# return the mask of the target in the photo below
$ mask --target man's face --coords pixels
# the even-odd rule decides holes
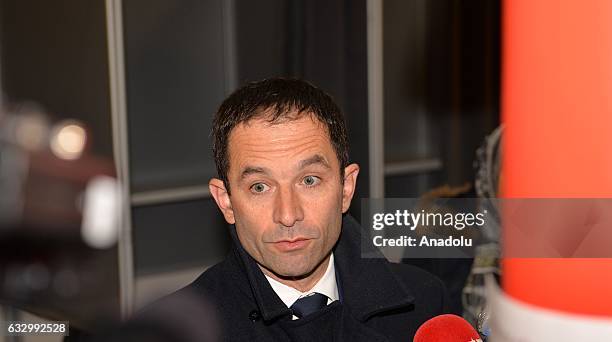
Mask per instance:
[[[228,145],[230,166],[227,178],[231,187],[231,196],[227,194],[222,182],[217,179],[211,180],[211,190],[228,223],[235,223],[239,240],[244,248],[262,267],[280,277],[297,277],[309,275],[326,258],[338,239],[341,228],[342,213],[347,211],[353,194],[359,166],[353,164],[346,167],[344,185],[340,178],[340,165],[324,125],[309,115],[303,115],[298,119],[271,124],[264,119],[255,119],[237,126],[230,134]]]

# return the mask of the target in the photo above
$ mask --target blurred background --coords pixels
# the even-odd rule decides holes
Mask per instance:
[[[97,326],[97,317],[123,317],[154,299],[186,285],[209,266],[221,260],[230,246],[226,225],[208,191],[207,181],[215,175],[210,136],[212,115],[226,95],[245,82],[278,76],[305,78],[331,94],[344,111],[348,123],[351,160],[362,166],[351,213],[360,220],[360,199],[371,197],[418,197],[439,188],[455,195],[473,193],[475,152],[487,135],[499,125],[500,31],[500,0],[264,0],[254,1],[242,0],[0,0],[0,91],[5,115],[0,115],[0,128],[23,118],[40,118],[49,128],[49,146],[57,129],[79,127],[86,141],[79,156],[65,158],[47,149],[30,150],[6,138],[0,140],[0,196],[5,203],[18,196],[9,191],[24,182],[27,189],[24,204],[34,197],[43,208],[64,203],[73,207],[95,175],[115,176],[120,182],[120,207],[114,241],[99,246],[85,239],[80,214],[70,221],[47,220],[36,211],[24,210],[0,229],[0,320],[65,320],[84,332]],[[2,337],[5,341],[58,340],[62,338]],[[36,137],[40,131],[29,130],[25,136]],[[8,158],[21,150],[22,159]],[[14,160],[31,160],[23,167]],[[421,261],[424,268],[440,267]]]

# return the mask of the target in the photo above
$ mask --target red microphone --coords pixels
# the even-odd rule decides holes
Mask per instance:
[[[427,321],[419,327],[414,337],[413,342],[482,342],[481,338],[474,328],[465,320],[457,315],[449,314],[443,314],[435,317]]]

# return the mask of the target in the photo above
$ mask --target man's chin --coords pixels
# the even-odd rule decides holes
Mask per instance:
[[[289,270],[281,270],[278,272],[274,272],[277,277],[290,280],[301,279],[305,278],[312,274],[312,270],[308,269],[304,270],[300,269],[294,269],[296,268]]]
[[[295,280],[302,279],[307,277],[313,273],[315,267],[305,266],[307,265],[301,265],[296,267],[295,263],[291,264],[283,265],[279,267],[265,267],[266,271],[273,274],[277,278],[289,280]]]
[[[267,274],[272,273],[277,278],[289,280],[297,280],[306,278],[312,275],[321,265],[321,261],[314,261],[316,260],[313,256],[314,253],[310,252],[311,253],[289,254],[278,256],[272,260],[277,262],[271,262],[264,266],[265,270]]]

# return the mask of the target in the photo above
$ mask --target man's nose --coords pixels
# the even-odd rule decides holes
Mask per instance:
[[[296,193],[290,188],[286,188],[278,190],[274,214],[274,219],[276,223],[279,223],[286,227],[293,227],[297,221],[301,221],[304,219],[304,215],[300,201]]]

